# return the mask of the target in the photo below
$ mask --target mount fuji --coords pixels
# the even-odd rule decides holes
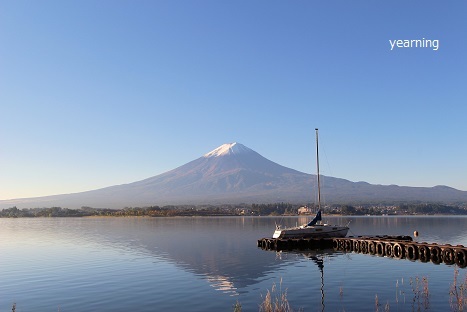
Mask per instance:
[[[316,185],[316,175],[300,172],[280,165],[267,159],[244,145],[236,142],[222,145],[201,157],[170,171],[141,181],[84,192],[32,198],[7,200],[0,201],[0,208],[8,208],[14,206],[21,208],[29,208],[58,206],[70,208],[78,208],[84,206],[119,209],[128,206],[142,206],[176,204],[274,203],[279,202],[310,203],[314,201]],[[344,179],[322,176],[322,185],[321,194],[327,203],[369,202],[373,203],[418,201],[439,202],[467,202],[467,192],[444,186],[427,187],[410,187],[374,185],[364,182],[352,182]]]

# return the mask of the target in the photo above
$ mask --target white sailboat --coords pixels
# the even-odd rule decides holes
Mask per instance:
[[[281,228],[281,225],[276,225],[276,229],[273,235],[273,238],[307,238],[314,237],[318,238],[329,237],[345,237],[349,229],[348,226],[333,225],[322,223],[321,212],[321,202],[320,185],[319,162],[318,135],[318,128],[315,129],[316,135],[316,142],[317,164],[317,171],[318,193],[318,211],[314,219],[308,223],[300,226],[288,228]]]

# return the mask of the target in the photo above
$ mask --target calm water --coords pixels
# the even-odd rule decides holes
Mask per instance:
[[[244,311],[257,311],[262,298],[275,283],[288,291],[288,298],[293,308],[312,311],[375,311],[376,294],[382,310],[387,303],[392,311],[424,310],[422,295],[417,302],[416,278],[428,278],[430,311],[450,311],[449,291],[454,275],[455,266],[397,260],[353,253],[277,253],[256,248],[257,239],[271,236],[276,222],[280,220],[283,226],[306,222],[304,218],[235,217],[231,218],[81,218],[45,219],[0,219],[0,311],[11,311],[12,302],[17,302],[17,311],[230,311],[238,299]],[[457,217],[358,217],[326,218],[331,223],[346,223],[351,220],[351,235],[380,234],[412,235],[415,229],[420,233],[419,241],[467,245],[467,218]],[[460,279],[464,278],[466,269],[460,269]]]

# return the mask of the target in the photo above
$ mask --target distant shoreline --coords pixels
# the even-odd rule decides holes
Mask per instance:
[[[207,205],[197,206],[193,205],[136,207],[127,207],[119,210],[113,209],[85,207],[78,209],[72,209],[59,207],[43,208],[26,208],[20,209],[16,207],[0,210],[0,218],[49,217],[127,217],[131,216],[164,217],[220,217],[243,216],[298,216],[311,217],[317,212],[318,208],[311,204],[308,206],[301,206],[296,204],[284,203],[276,203],[274,204],[263,204],[221,205],[217,206],[211,205]],[[379,205],[360,205],[356,206],[348,205],[343,205],[329,206],[322,209],[326,216],[399,216],[422,215],[467,215],[467,204],[457,205],[450,205],[434,203],[425,203],[421,204],[405,204],[381,206]]]

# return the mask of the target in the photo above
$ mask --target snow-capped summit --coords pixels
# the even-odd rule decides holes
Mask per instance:
[[[245,146],[239,143],[235,142],[231,143],[224,144],[204,155],[204,157],[216,157],[228,155],[244,153],[248,152],[252,152],[252,150]]]

